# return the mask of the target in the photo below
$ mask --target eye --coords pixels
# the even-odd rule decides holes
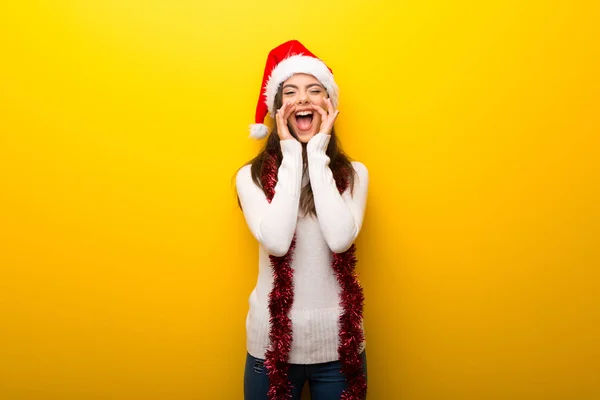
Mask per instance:
[[[310,92],[313,94],[320,94],[321,92],[321,90],[314,90]]]
[[[294,92],[284,92],[284,95],[290,95],[294,94]]]

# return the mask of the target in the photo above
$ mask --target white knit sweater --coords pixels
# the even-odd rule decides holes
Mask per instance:
[[[368,170],[361,162],[351,162],[357,173],[353,193],[348,189],[341,195],[336,187],[326,151],[331,136],[319,132],[307,144],[308,175],[303,177],[302,145],[295,139],[280,141],[283,156],[272,202],[268,202],[264,193],[252,180],[249,164],[238,171],[236,179],[237,191],[248,227],[259,243],[259,269],[257,283],[249,298],[249,310],[246,322],[247,351],[254,357],[263,359],[269,344],[269,325],[268,296],[272,288],[273,278],[269,255],[281,256],[286,255],[295,232],[296,244],[292,265],[293,270],[294,300],[290,314],[293,330],[293,338],[289,362],[296,364],[311,364],[338,360],[338,320],[342,310],[339,304],[340,287],[331,267],[333,252],[344,252],[350,247],[360,232],[366,205],[368,186]],[[312,186],[317,218],[300,214],[299,205],[301,189],[309,180]]]

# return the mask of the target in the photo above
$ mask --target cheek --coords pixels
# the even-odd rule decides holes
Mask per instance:
[[[317,98],[313,99],[313,104],[317,105],[326,110],[327,110],[327,106],[326,99],[324,96],[320,96]]]

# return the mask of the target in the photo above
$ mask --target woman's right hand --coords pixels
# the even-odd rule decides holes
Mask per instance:
[[[287,122],[289,117],[295,110],[296,106],[292,104],[289,100],[288,102],[284,103],[280,109],[276,111],[276,116],[277,130],[280,140],[284,140],[295,139],[289,131]]]

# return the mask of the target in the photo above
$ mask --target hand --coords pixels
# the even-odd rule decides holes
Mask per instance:
[[[318,133],[323,133],[329,135],[333,127],[335,121],[339,113],[339,110],[335,110],[329,97],[326,100],[328,111],[327,113],[322,107],[313,104],[311,107],[321,115],[321,125]]]
[[[280,109],[276,111],[276,116],[277,130],[280,140],[285,140],[294,139],[294,138],[289,131],[287,122],[290,115],[295,111],[296,107],[293,103],[289,101],[284,103]]]

